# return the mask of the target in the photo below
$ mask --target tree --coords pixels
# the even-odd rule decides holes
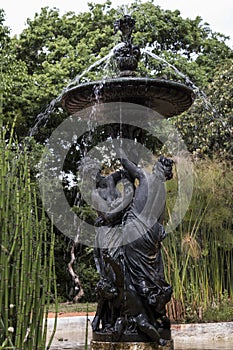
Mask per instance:
[[[10,29],[6,26],[4,25],[5,17],[5,13],[3,9],[0,9],[0,46],[1,50],[5,47],[10,40],[10,35],[9,37],[10,31]]]
[[[206,89],[206,96],[201,93],[202,96],[198,98],[197,103],[186,113],[173,119],[174,123],[183,137],[189,150],[194,153],[196,157],[203,157],[207,156],[211,158],[228,159],[232,159],[232,139],[233,127],[232,110],[233,106],[232,99],[232,76],[233,72],[231,59],[226,59],[225,61],[216,67],[213,71],[214,78],[209,84]]]
[[[0,70],[1,80],[0,84],[1,106],[5,122],[12,124],[17,115],[17,119],[15,129],[18,135],[25,135],[25,129],[28,129],[29,124],[27,119],[30,119],[30,115],[34,113],[32,109],[33,99],[28,95],[33,86],[33,81],[31,77],[28,73],[28,69],[26,64],[22,59],[18,57],[15,51],[15,47],[17,46],[17,38],[10,38],[10,32],[9,28],[3,25],[4,19],[4,14],[0,9],[0,38],[1,42],[0,51]]]
[[[11,62],[7,65],[13,67],[5,77],[7,88],[5,92],[3,104],[6,117],[18,114],[19,121],[17,130],[20,135],[27,135],[28,129],[35,123],[35,118],[50,101],[59,95],[63,88],[73,79],[80,74],[89,66],[110,52],[113,47],[120,38],[114,35],[113,23],[124,12],[120,7],[116,10],[111,8],[111,2],[107,0],[106,4],[89,4],[89,12],[78,14],[69,12],[61,17],[58,9],[43,8],[40,13],[36,13],[34,18],[27,21],[28,27],[23,31],[18,39],[14,38],[11,41],[10,50]],[[150,1],[143,3],[136,1],[128,8],[137,22],[134,34],[134,43],[147,48],[147,50],[174,65],[195,84],[202,88],[207,86],[214,78],[214,68],[232,56],[232,52],[225,42],[227,38],[223,35],[213,32],[207,23],[203,23],[202,19],[198,17],[194,20],[181,18],[179,10],[174,11],[164,10]],[[177,75],[173,69],[163,61],[151,57],[147,54],[143,56],[139,65],[139,74],[150,76],[165,76],[177,80],[184,81],[181,75]],[[109,73],[98,68],[84,75],[83,80],[87,79],[96,80]],[[46,134],[46,129],[54,128],[56,124],[55,120],[61,121],[63,117],[60,113],[56,113],[52,120],[42,132]]]

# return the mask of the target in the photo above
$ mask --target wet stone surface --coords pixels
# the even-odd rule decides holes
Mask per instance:
[[[175,350],[233,350],[233,322],[224,322],[220,323],[192,324],[186,324],[172,325],[172,337],[174,340],[174,346]],[[63,350],[67,349],[78,350],[85,350],[85,342],[86,336],[85,332],[86,328],[86,316],[80,316],[78,317],[73,317],[59,318],[56,333],[52,343],[51,350]],[[94,316],[89,316],[88,325],[88,345],[91,342],[92,338],[91,322]],[[54,319],[49,319],[48,326],[48,339],[51,334],[53,327]],[[159,350],[168,350],[163,347]],[[91,350],[90,344],[88,350]]]
[[[163,350],[173,350],[174,348],[172,339],[171,341],[170,339],[165,346],[161,346],[157,344],[153,343],[134,342],[128,343],[122,343],[124,342],[118,343],[114,343],[106,342],[104,343],[92,341],[90,347],[91,350]]]

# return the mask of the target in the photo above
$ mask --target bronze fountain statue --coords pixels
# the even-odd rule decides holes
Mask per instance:
[[[96,232],[94,255],[97,269],[100,275],[100,280],[96,289],[98,297],[98,305],[96,314],[92,323],[93,333],[92,350],[109,349],[157,349],[161,347],[172,349],[170,322],[166,314],[166,305],[171,298],[172,288],[165,280],[161,249],[161,242],[167,237],[163,225],[163,218],[166,198],[164,182],[172,178],[172,172],[173,160],[162,156],[158,159],[151,172],[140,167],[135,163],[130,161],[119,143],[113,141],[119,134],[119,128],[122,127],[125,137],[129,139],[136,139],[140,142],[141,129],[128,125],[119,126],[113,125],[109,136],[112,137],[114,149],[122,168],[104,177],[99,170],[96,176],[96,181],[92,196],[98,215],[95,226]],[[114,56],[120,73],[119,77],[105,80],[105,82],[97,81],[80,84],[67,91],[62,98],[62,105],[72,115],[97,103],[95,91],[98,86],[98,104],[104,103],[125,102],[147,107],[159,113],[166,118],[182,113],[190,107],[194,98],[193,90],[183,84],[163,79],[156,79],[137,77],[135,73],[140,56],[140,48],[132,44],[132,34],[135,22],[132,17],[127,15],[116,21],[114,27],[116,32],[120,29],[122,36],[122,44],[115,49]],[[120,193],[117,186],[120,181],[124,183],[124,194]]]

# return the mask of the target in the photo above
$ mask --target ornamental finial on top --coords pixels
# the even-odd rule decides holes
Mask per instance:
[[[115,34],[120,30],[121,34],[122,45],[118,46],[114,51],[114,56],[116,60],[119,69],[121,73],[119,74],[122,76],[130,76],[135,75],[135,70],[137,69],[138,63],[140,56],[140,51],[139,47],[132,44],[132,33],[135,27],[135,20],[129,15],[124,15],[123,18],[117,19],[114,24],[114,30]]]

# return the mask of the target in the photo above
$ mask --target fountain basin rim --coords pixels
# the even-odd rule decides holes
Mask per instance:
[[[169,117],[181,114],[191,106],[195,98],[195,95],[192,89],[181,83],[164,79],[141,77],[118,77],[120,78],[115,78],[98,81],[93,81],[79,84],[71,88],[64,93],[61,100],[62,106],[68,113],[73,114],[86,108],[94,105],[98,103],[121,102],[127,102],[142,105],[150,108],[160,113],[165,117]]]

